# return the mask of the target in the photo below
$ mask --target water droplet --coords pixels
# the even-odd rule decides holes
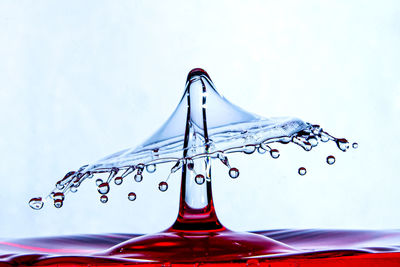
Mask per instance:
[[[143,175],[141,174],[135,174],[134,179],[136,182],[141,182],[143,179]]]
[[[109,202],[108,201],[108,199],[107,195],[102,195],[100,198],[100,202],[105,203]]]
[[[182,167],[183,163],[183,162],[184,161],[180,160],[178,161],[177,161],[175,165],[171,168],[171,173],[175,173],[177,171]]]
[[[123,178],[121,177],[117,177],[114,179],[114,183],[117,185],[121,185],[123,181]]]
[[[335,163],[335,157],[331,155],[329,156],[328,156],[326,160],[329,165],[331,165]]]
[[[355,141],[352,145],[353,148],[356,149],[358,148],[358,143],[356,142]]]
[[[337,145],[340,150],[344,152],[349,148],[349,144],[347,140],[343,138],[339,139],[337,139],[336,142]]]
[[[312,125],[313,128],[312,129],[313,134],[318,136],[321,132],[322,131],[322,127],[321,129],[320,125]]]
[[[280,155],[279,150],[275,149],[271,149],[270,153],[271,157],[275,159],[279,158]]]
[[[323,132],[321,132],[320,137],[321,141],[324,142],[328,142],[330,139],[328,135]]]
[[[106,194],[108,193],[110,188],[108,183],[104,182],[105,183],[101,183],[98,187],[98,192],[101,194]]]
[[[63,200],[59,199],[55,199],[54,202],[54,206],[57,208],[61,208],[63,205]]]
[[[302,167],[301,167],[298,169],[298,173],[302,176],[306,174],[307,172],[306,168]]]
[[[205,180],[205,179],[204,175],[200,174],[198,174],[197,176],[196,174],[195,181],[198,185],[200,185],[204,184]]]
[[[189,170],[193,170],[194,166],[194,164],[193,160],[189,158],[189,159],[186,160],[186,165]]]
[[[238,177],[239,175],[239,171],[238,169],[233,167],[234,168],[230,168],[229,172],[229,176],[234,179]]]
[[[53,194],[52,197],[54,200],[59,200],[63,201],[65,198],[64,193],[60,192],[57,192]]]
[[[256,146],[252,145],[248,145],[244,147],[243,152],[246,154],[253,154],[255,152],[256,148]]]
[[[167,182],[163,181],[159,183],[159,190],[163,192],[164,192],[168,189],[168,185]]]
[[[95,183],[96,183],[97,187],[98,186],[103,183],[103,180],[99,178],[100,179],[97,179]]]
[[[128,199],[131,201],[137,200],[136,199],[136,194],[134,192],[130,192],[128,195]]]
[[[70,192],[75,193],[78,191],[78,188],[74,186],[73,186],[70,188]]]
[[[141,163],[136,166],[137,168],[137,173],[142,174],[143,171],[145,166],[145,165]]]
[[[271,149],[269,145],[265,143],[261,143],[260,146],[261,148],[267,151],[270,151]]]
[[[262,146],[260,146],[257,148],[257,152],[260,154],[264,154],[266,152],[266,148],[265,150]]]
[[[310,136],[307,140],[311,145],[313,147],[317,146],[318,144],[318,139],[314,136]]]
[[[38,198],[33,198],[29,201],[29,205],[32,209],[39,210],[43,207],[44,203],[45,202],[43,202],[41,197],[36,197]]]
[[[229,161],[227,157],[222,153],[218,153],[217,156],[221,161],[222,163],[228,167],[229,167]]]
[[[60,190],[64,189],[64,185],[60,182],[62,181],[58,181],[56,184],[56,188],[59,190]]]
[[[151,164],[146,166],[146,171],[150,173],[154,173],[156,170],[156,164]]]

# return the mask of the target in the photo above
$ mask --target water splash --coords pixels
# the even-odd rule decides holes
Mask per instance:
[[[271,147],[274,143],[295,144],[309,152],[320,143],[330,141],[334,142],[341,151],[347,151],[350,145],[345,138],[336,138],[325,131],[318,125],[308,123],[296,118],[285,117],[277,118],[266,118],[250,113],[231,103],[217,92],[208,74],[200,69],[195,69],[189,74],[182,99],[173,113],[163,126],[146,141],[138,147],[118,152],[104,158],[95,163],[83,166],[76,171],[70,171],[60,180],[56,183],[55,187],[48,196],[43,199],[39,197],[32,198],[29,202],[29,206],[36,210],[41,209],[45,201],[50,199],[54,200],[54,205],[58,208],[62,206],[66,194],[77,191],[82,182],[101,173],[109,173],[108,179],[104,181],[98,177],[96,181],[101,202],[106,203],[112,181],[117,185],[121,185],[126,177],[136,171],[133,178],[137,182],[142,182],[144,169],[150,174],[155,172],[158,164],[172,164],[170,172],[166,179],[158,184],[159,191],[164,192],[168,189],[168,181],[171,175],[180,170],[194,173],[193,180],[200,188],[211,180],[210,167],[213,160],[219,161],[228,168],[228,175],[234,179],[239,177],[239,168],[230,166],[228,156],[233,153],[253,154],[256,150],[260,155],[268,152],[273,159],[279,159],[280,151]],[[303,167],[299,169],[299,175],[304,175],[307,170]],[[328,164],[334,164],[334,159],[327,158]],[[352,147],[357,148],[358,144],[353,142]]]

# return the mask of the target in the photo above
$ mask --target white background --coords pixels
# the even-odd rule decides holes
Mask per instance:
[[[158,192],[157,185],[167,173],[166,168],[144,177],[144,183],[126,182],[120,187],[112,187],[108,204],[101,204],[94,181],[82,185],[76,194],[68,196],[62,209],[55,209],[50,202],[40,211],[31,210],[27,204],[30,197],[48,194],[55,182],[68,171],[122,149],[140,144],[165,121],[180,99],[188,70],[201,66],[209,73],[217,88],[227,99],[249,111],[265,116],[295,116],[312,123],[317,123],[330,133],[359,143],[359,148],[345,153],[337,150],[334,144],[325,144],[308,153],[295,145],[281,146],[281,157],[276,161],[264,155],[238,155],[229,160],[242,171],[238,180],[231,180],[222,164],[215,164],[213,189],[218,214],[224,225],[235,230],[254,230],[284,228],[328,228],[375,229],[400,227],[399,131],[400,99],[400,6],[397,1],[301,1],[68,1],[1,1],[0,6],[0,140],[0,237],[6,238],[81,233],[103,233],[107,232],[140,233],[160,231],[169,226],[175,219],[178,207],[179,175],[172,177],[167,193]],[[336,165],[328,166],[324,160],[330,153],[337,157]],[[299,166],[307,166],[308,174],[302,178],[296,173]],[[133,190],[139,195],[135,202],[127,201],[127,194]]]

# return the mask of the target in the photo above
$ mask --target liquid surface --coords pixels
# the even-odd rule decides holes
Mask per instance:
[[[144,261],[139,258],[126,258],[124,254],[107,256],[105,252],[110,251],[114,246],[141,235],[127,234],[114,234],[67,236],[6,240],[0,240],[0,264],[7,265],[30,265],[53,266],[57,264],[61,266],[73,263],[80,266],[86,266],[96,264],[100,266],[127,264],[139,264],[159,266],[169,266],[164,264],[210,263],[246,265],[270,264],[280,266],[316,266],[312,264],[327,264],[327,266],[400,266],[400,231],[336,230],[327,230],[309,229],[307,230],[274,230],[255,232],[261,235],[279,241],[298,250],[294,252],[259,256],[255,257],[244,257],[239,260],[232,261],[228,258],[210,262],[205,258],[196,257],[196,247],[192,247],[189,253],[190,261],[180,261],[188,255],[176,255],[172,258],[158,259],[151,261]],[[201,244],[196,241],[197,245],[201,251]]]

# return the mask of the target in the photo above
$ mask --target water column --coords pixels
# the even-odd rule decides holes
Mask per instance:
[[[221,230],[225,229],[218,220],[215,211],[212,198],[211,171],[211,162],[209,156],[202,159],[193,160],[192,157],[202,153],[209,152],[210,142],[208,135],[207,118],[207,87],[204,78],[210,79],[204,71],[200,69],[194,69],[188,75],[186,87],[187,109],[187,113],[185,133],[183,148],[183,158],[186,159],[182,170],[181,193],[178,217],[171,229],[177,230]],[[195,182],[197,174],[200,178],[204,177],[204,181]]]

